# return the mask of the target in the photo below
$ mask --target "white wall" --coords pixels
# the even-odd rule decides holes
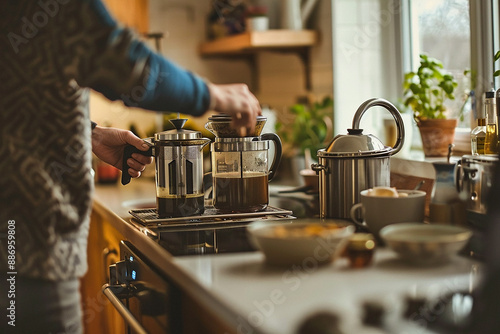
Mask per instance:
[[[346,129],[351,127],[353,115],[361,103],[370,98],[379,97],[395,102],[400,93],[399,83],[397,71],[399,65],[396,56],[396,41],[394,24],[398,18],[397,8],[392,7],[395,1],[387,0],[332,0],[333,20],[333,67],[335,106],[334,128],[335,133],[346,133]],[[371,110],[363,117],[361,125],[365,129],[365,133],[372,133],[380,137],[384,135],[381,130],[383,122],[382,118],[389,117],[387,112],[380,110]]]
[[[270,105],[279,111],[296,103],[296,98],[310,93],[319,98],[328,95],[333,96],[333,82],[332,73],[333,69],[332,58],[332,39],[331,0],[319,0],[306,24],[306,28],[318,31],[320,36],[318,45],[310,49],[311,90],[307,91],[305,83],[304,65],[297,54],[288,54],[267,52],[261,53],[258,59],[260,79],[258,96],[262,102]],[[270,27],[278,29],[281,25],[281,18],[280,1],[262,0],[258,2],[269,7],[270,15]]]

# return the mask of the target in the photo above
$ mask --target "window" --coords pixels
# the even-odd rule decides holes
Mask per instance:
[[[453,74],[458,83],[454,101],[449,101],[448,106],[453,117],[461,116],[459,127],[471,128],[470,103],[468,103],[468,94],[470,90],[470,75],[464,77],[464,71],[471,68],[471,57],[469,0],[412,0],[410,11],[411,18],[412,48],[411,61],[412,69],[416,70],[419,65],[419,54],[424,53],[441,61],[447,71]]]
[[[458,116],[460,108],[464,107],[464,116],[455,135],[456,153],[470,151],[470,129],[475,126],[474,108],[482,108],[482,102],[480,98],[464,104],[464,93],[472,89],[479,98],[486,91],[490,89],[493,78],[493,53],[500,48],[497,39],[498,25],[500,21],[498,14],[498,0],[390,0],[368,1],[336,0],[332,2],[334,102],[335,104],[334,120],[335,133],[345,133],[351,122],[350,114],[366,99],[374,97],[382,97],[396,103],[402,96],[402,84],[404,73],[417,69],[419,62],[419,54],[424,52],[442,61],[446,69],[452,71],[460,84],[451,107]],[[383,127],[378,116],[371,112],[363,121],[368,133],[376,133],[380,139],[383,135]],[[413,147],[419,147],[420,137],[418,131],[413,131]],[[466,68],[477,74],[476,80],[472,80],[463,74]],[[500,61],[496,66],[500,69]]]
[[[401,23],[401,27],[403,34],[403,43],[402,54],[404,71],[415,70],[419,64],[419,53],[425,53],[443,62],[444,68],[451,72],[457,80],[459,85],[456,91],[456,99],[448,104],[453,111],[451,116],[461,116],[455,139],[455,143],[460,151],[467,152],[470,148],[469,137],[470,129],[476,126],[476,110],[483,108],[482,97],[485,91],[499,87],[494,85],[493,78],[493,60],[494,50],[498,50],[498,4],[496,0],[475,1],[465,0],[401,0],[401,7],[404,14]],[[472,79],[470,74],[464,76],[464,69],[468,69],[477,74]],[[476,99],[467,99],[470,90]]]

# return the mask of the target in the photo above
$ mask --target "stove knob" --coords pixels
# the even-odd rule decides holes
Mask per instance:
[[[117,284],[126,284],[127,282],[128,265],[127,261],[123,260],[124,261],[119,261],[115,263],[116,271],[116,280]]]
[[[343,333],[339,327],[340,318],[336,314],[329,312],[319,312],[312,315],[305,319],[299,327],[297,334],[341,334]]]
[[[404,315],[405,318],[410,320],[414,319],[420,315],[421,313],[425,311],[425,308],[427,303],[427,299],[424,297],[415,297],[407,296],[406,300],[406,304],[405,308]]]
[[[112,285],[116,285],[117,283],[117,273],[116,264],[112,264],[111,266],[110,264],[108,268],[109,272],[109,284]]]
[[[376,327],[382,328],[383,324],[383,319],[385,312],[383,305],[377,302],[373,301],[368,301],[363,304],[363,318],[362,320],[364,325]]]

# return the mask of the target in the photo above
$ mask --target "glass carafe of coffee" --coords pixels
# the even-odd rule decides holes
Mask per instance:
[[[182,128],[187,119],[174,119],[169,121],[174,125],[175,129],[156,133],[151,140],[152,150],[148,152],[155,156],[155,172],[157,209],[159,218],[188,216],[204,213],[203,164],[203,147],[209,143],[210,139],[202,137],[201,132],[183,129]],[[144,153],[130,146],[125,149],[124,158],[124,163],[132,152]],[[122,173],[122,184],[126,184],[130,179],[129,173]]]
[[[186,216],[203,213],[204,209],[203,168],[203,147],[211,141],[207,138],[202,138],[201,132],[182,129],[182,125],[175,124],[176,120],[170,120],[177,129],[161,132],[155,134],[155,152],[156,172],[155,176],[156,184],[156,191],[158,215],[162,218],[167,217],[171,217]]]
[[[212,175],[213,179],[213,206],[221,213],[240,212],[256,212],[266,209],[269,202],[268,182],[273,178],[279,165],[282,151],[281,140],[275,133],[259,134],[267,118],[259,116],[257,120],[258,124],[255,135],[251,137],[236,137],[230,128],[230,116],[224,115],[210,117],[206,127],[217,136],[211,146]],[[274,155],[271,165],[268,161],[268,153],[270,145],[270,141],[274,142]]]

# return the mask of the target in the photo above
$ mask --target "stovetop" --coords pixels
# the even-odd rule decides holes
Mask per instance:
[[[169,217],[163,218],[158,215],[156,208],[138,209],[131,210],[128,212],[143,225],[152,228],[161,228],[165,229],[171,227],[177,227],[192,228],[193,226],[210,225],[224,225],[237,223],[241,222],[259,220],[271,216],[277,219],[285,218],[291,215],[293,211],[270,206],[269,206],[264,210],[256,212],[237,212],[221,213],[213,207],[208,206],[202,214],[192,216],[176,217]]]
[[[256,249],[251,243],[248,237],[246,228],[249,223],[256,221],[275,221],[279,220],[285,223],[297,218],[293,211],[271,205],[265,210],[260,212],[219,214],[212,207],[207,207],[203,215],[175,218],[159,218],[155,208],[134,210],[129,210],[132,216],[131,223],[144,233],[153,239],[170,253],[175,256],[217,254],[255,251]],[[279,204],[284,202],[271,200],[271,204]],[[299,208],[298,213],[304,213]]]

